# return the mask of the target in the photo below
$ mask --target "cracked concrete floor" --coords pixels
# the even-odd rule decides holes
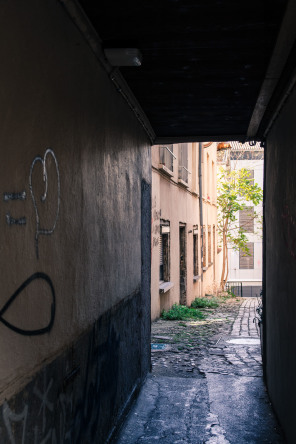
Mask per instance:
[[[148,377],[118,437],[117,444],[165,443],[210,444],[285,443],[284,439],[272,411],[262,378],[262,368],[258,327],[253,321],[257,302],[255,298],[228,299],[216,309],[206,310],[207,319],[199,321],[168,321],[158,320],[152,324],[152,372]]]

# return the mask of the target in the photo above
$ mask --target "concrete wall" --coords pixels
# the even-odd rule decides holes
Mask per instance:
[[[295,125],[296,105],[296,93],[294,89],[268,136],[265,153],[266,169],[266,196],[265,209],[266,231],[266,362],[266,372],[268,388],[273,405],[286,434],[289,443],[296,442],[295,420],[296,414],[295,400],[296,392],[296,355],[295,350],[296,320],[296,300],[295,296],[296,280],[296,182],[295,178],[296,162],[296,129]]]
[[[18,442],[25,435],[25,442],[41,442],[44,438],[56,442],[103,442],[117,420],[128,398],[150,367],[149,349],[150,289],[150,277],[151,179],[150,147],[146,135],[60,3],[50,0],[2,1],[0,23],[3,37],[0,42],[1,72],[0,190],[2,195],[0,209],[0,268],[1,272],[0,375],[0,442]]]

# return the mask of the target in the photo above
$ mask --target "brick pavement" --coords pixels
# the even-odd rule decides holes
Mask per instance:
[[[248,337],[248,336],[253,337],[259,337],[259,330],[257,322],[253,322],[256,317],[256,309],[258,305],[258,298],[243,298],[243,301],[239,309],[238,315],[233,324],[231,334],[232,335]]]

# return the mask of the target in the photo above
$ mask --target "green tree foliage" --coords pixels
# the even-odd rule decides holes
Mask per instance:
[[[228,245],[237,250],[241,249],[245,254],[249,253],[247,246],[248,238],[246,234],[246,227],[238,225],[238,215],[240,210],[246,210],[250,204],[256,206],[263,200],[263,191],[254,181],[250,176],[250,172],[244,168],[237,170],[232,170],[220,168],[218,175],[217,197],[218,211],[218,230],[222,242],[223,258],[221,281],[221,286],[223,290],[228,277]],[[251,215],[257,222],[260,221],[261,216],[255,212]]]

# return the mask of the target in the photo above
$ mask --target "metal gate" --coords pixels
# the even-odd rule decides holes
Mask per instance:
[[[259,297],[262,289],[262,287],[258,286],[250,286],[242,285],[242,282],[227,282],[225,287],[227,291],[229,291],[238,297]]]

